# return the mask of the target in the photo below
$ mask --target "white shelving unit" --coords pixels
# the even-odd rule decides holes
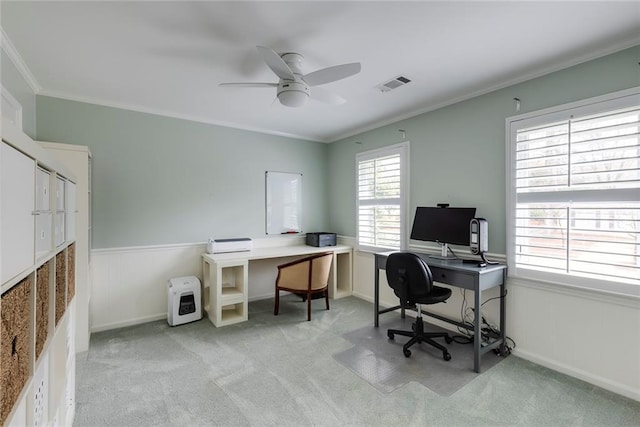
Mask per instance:
[[[35,425],[71,425],[74,417],[74,405],[69,409],[66,396],[75,390],[75,355],[74,342],[67,339],[70,333],[75,333],[73,310],[75,306],[75,271],[70,267],[75,266],[76,243],[69,229],[75,226],[67,221],[73,220],[75,176],[12,123],[3,119],[0,153],[0,221],[1,225],[0,244],[0,315],[2,319],[0,338],[0,425],[14,426]],[[56,195],[61,189],[63,200],[57,200]],[[58,224],[58,232],[52,232]]]
[[[77,244],[76,281],[75,336],[76,352],[83,352],[89,349],[90,328],[89,305],[91,295],[91,265],[90,261],[91,239],[91,168],[92,154],[87,146],[49,142],[37,141],[52,157],[75,175],[76,181],[74,186],[70,186],[65,190],[68,203],[74,203],[76,209],[67,213],[67,234],[73,237]]]

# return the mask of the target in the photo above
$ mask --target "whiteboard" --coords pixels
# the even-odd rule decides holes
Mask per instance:
[[[301,226],[302,204],[302,173],[291,173],[266,171],[266,234],[300,233],[302,230]]]

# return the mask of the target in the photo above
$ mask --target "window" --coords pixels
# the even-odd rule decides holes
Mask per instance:
[[[407,156],[409,145],[408,141],[388,147],[362,153],[356,155],[357,217],[357,241],[359,250],[400,249],[404,247],[405,237],[405,223],[406,209],[404,200],[407,192]]]
[[[507,251],[510,274],[521,277],[545,280],[627,294],[640,295],[640,92],[635,90],[561,107],[541,113],[507,120],[509,134],[508,201],[509,216]]]

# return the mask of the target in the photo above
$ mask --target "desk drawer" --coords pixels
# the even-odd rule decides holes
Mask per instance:
[[[438,267],[430,267],[432,274],[433,280],[441,283],[448,284],[458,287],[472,290],[475,289],[475,280],[473,275],[463,273],[463,272],[448,270],[450,269],[442,269]]]

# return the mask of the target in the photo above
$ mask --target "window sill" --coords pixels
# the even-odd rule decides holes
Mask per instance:
[[[513,285],[526,287],[560,294],[589,299],[600,302],[604,302],[640,309],[640,287],[636,287],[627,292],[616,292],[593,287],[581,286],[570,284],[531,278],[509,276],[507,279],[507,285]],[[635,285],[627,285],[632,288]]]

